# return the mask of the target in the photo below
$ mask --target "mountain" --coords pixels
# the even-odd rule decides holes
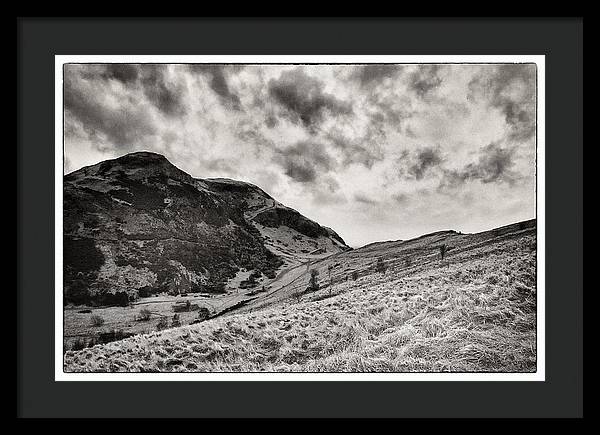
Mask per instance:
[[[147,152],[137,152],[84,168],[64,176],[64,291],[66,303],[99,305],[126,304],[128,300],[163,292],[174,294],[190,292],[224,293],[230,290],[268,284],[283,270],[309,260],[319,259],[350,249],[339,235],[283,205],[253,184],[227,179],[197,179],[174,166],[163,155]]]

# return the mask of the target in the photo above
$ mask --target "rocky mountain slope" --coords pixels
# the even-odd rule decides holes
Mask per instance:
[[[281,269],[309,260],[321,258],[350,249],[334,231],[322,226],[278,202],[258,187],[251,184],[227,179],[196,179],[177,168],[161,155],[147,152],[138,152],[81,169],[64,176],[64,269],[65,303],[98,305],[125,304],[129,300],[162,292],[174,294],[190,292],[223,293],[240,287],[248,288],[270,283]]]

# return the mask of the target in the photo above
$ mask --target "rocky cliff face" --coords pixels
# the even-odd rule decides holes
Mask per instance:
[[[350,249],[333,230],[323,227],[279,203],[259,188],[251,184],[225,179],[196,179],[172,165],[165,157],[153,153],[139,152],[82,169],[64,176],[64,270],[65,302],[79,304],[123,304],[132,299],[157,293],[224,292],[241,287],[266,284],[284,267]]]

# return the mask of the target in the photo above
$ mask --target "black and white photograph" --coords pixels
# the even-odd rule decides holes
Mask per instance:
[[[351,60],[323,57],[280,61],[277,56],[254,56],[252,60],[148,56],[57,56],[56,311],[56,369],[62,379],[81,379],[100,374],[107,380],[118,374],[142,375],[146,381],[165,374],[208,376],[271,375],[284,380],[300,374],[359,380],[361,376],[437,376],[438,381],[455,376],[503,376],[507,379],[543,380],[543,276],[540,272],[543,171],[543,56],[418,57],[384,56]]]

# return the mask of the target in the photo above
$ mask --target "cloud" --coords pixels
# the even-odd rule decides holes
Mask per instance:
[[[114,79],[119,81],[125,84],[135,83],[137,80],[139,75],[138,66],[133,64],[108,64],[105,66],[105,70],[101,77],[107,80]]]
[[[352,77],[357,80],[362,87],[367,87],[376,86],[386,79],[386,78],[395,77],[403,71],[403,65],[383,64],[372,64],[370,65],[364,65],[360,66],[353,72]]]
[[[325,150],[323,145],[319,143],[307,141],[301,141],[285,149],[277,150],[274,161],[282,167],[286,175],[295,181],[302,183],[314,182],[320,174],[325,173],[332,169],[334,163],[332,158]]]
[[[410,79],[410,87],[419,97],[423,98],[442,84],[442,79],[439,75],[440,69],[440,65],[420,65],[416,71],[411,74]]]
[[[267,127],[272,129],[278,125],[278,121],[276,117],[271,113],[267,115],[265,120],[265,124]]]
[[[168,116],[183,116],[186,112],[186,108],[183,99],[184,94],[186,90],[184,85],[175,81],[174,77],[169,76],[168,65],[159,64],[153,65],[144,65],[142,72],[141,83],[145,94],[149,101],[153,103],[161,112]]]
[[[88,74],[86,69],[74,66],[65,69],[64,86],[64,106],[65,112],[66,136],[76,135],[77,129],[76,123],[85,131],[92,142],[99,144],[99,148],[114,147],[120,149],[133,149],[140,139],[146,136],[155,134],[156,127],[146,105],[134,98],[123,98],[119,105],[115,106],[112,100],[110,87],[96,81]]]
[[[535,168],[535,65],[293,65],[81,64],[65,66],[64,85],[65,166],[68,172],[127,152],[144,149],[164,154],[174,164],[196,177],[228,177],[254,183],[266,189],[278,200],[322,224],[330,226],[353,245],[384,239],[404,239],[442,228],[455,228],[467,231],[493,227],[532,216]]]
[[[439,147],[427,146],[411,152],[405,149],[397,160],[399,175],[401,179],[412,179],[421,180],[434,169],[440,167],[445,160]]]
[[[319,178],[319,183],[305,184],[307,191],[312,197],[312,203],[319,205],[334,205],[347,203],[348,201],[344,193],[340,191],[340,185],[332,176],[324,176]]]
[[[239,110],[241,109],[239,96],[230,89],[226,75],[226,70],[239,70],[239,67],[222,65],[205,65],[195,64],[187,66],[192,72],[204,75],[208,78],[210,88],[219,96],[223,104],[227,107],[235,110]]]
[[[443,161],[440,149],[432,147],[427,147],[418,151],[414,162],[408,169],[409,174],[413,175],[417,180],[421,180],[429,169],[439,166]]]
[[[310,76],[299,67],[293,70],[282,72],[278,79],[271,79],[268,84],[269,95],[285,108],[291,120],[302,124],[313,133],[327,114],[333,117],[352,114],[352,107],[350,103],[342,101],[324,91],[323,83],[317,79]]]
[[[469,84],[470,98],[486,98],[489,105],[501,111],[509,128],[507,139],[519,142],[527,141],[535,135],[536,121],[535,105],[536,97],[536,64],[504,64],[495,66],[491,69],[483,69],[480,74],[474,77]]]
[[[401,132],[406,120],[410,119],[415,113],[412,100],[407,92],[400,92],[391,85],[387,88],[367,93],[366,106],[368,110],[366,114],[370,123],[372,132],[379,132],[392,131]]]
[[[325,138],[342,153],[343,158],[341,163],[344,167],[355,163],[360,164],[370,169],[375,163],[384,160],[384,152],[378,144],[378,139],[373,129],[368,129],[365,135],[360,137],[350,137],[344,133],[341,129],[333,127],[330,131],[325,134]]]
[[[491,143],[480,150],[478,162],[470,163],[459,170],[447,170],[440,184],[441,187],[456,187],[468,181],[478,180],[485,184],[492,183],[505,183],[512,184],[522,177],[514,170],[513,172],[515,148],[503,148],[497,143]]]
[[[371,205],[375,205],[379,202],[365,194],[360,192],[357,193],[355,193],[353,197],[355,201],[356,201],[362,204]]]
[[[64,159],[64,165],[63,163],[64,168],[64,172],[67,173],[71,172],[72,168],[72,164],[69,158],[65,154]]]

